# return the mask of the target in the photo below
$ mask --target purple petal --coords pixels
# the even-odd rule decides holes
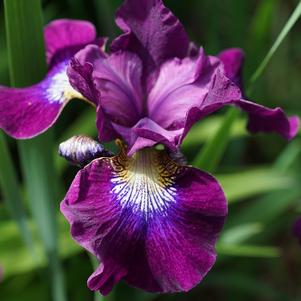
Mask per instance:
[[[67,62],[62,62],[54,67],[48,74],[44,80],[37,84],[27,88],[14,88],[0,87],[0,128],[2,129],[11,136],[18,139],[25,139],[33,137],[45,131],[55,122],[64,106],[73,96],[77,96],[76,93],[69,84],[68,79],[66,74]]]
[[[301,218],[299,218],[295,223],[293,229],[294,235],[296,236],[300,243],[301,243]]]
[[[113,127],[120,136],[127,142],[128,148],[128,155],[131,156],[137,151],[141,149],[146,147],[150,147],[158,143],[166,145],[170,150],[176,151],[177,139],[182,132],[181,130],[169,131],[166,130],[160,126],[155,122],[148,118],[143,118],[134,126],[130,128],[128,127],[123,127],[119,125],[112,123]]]
[[[95,45],[89,45],[81,50],[72,58],[67,70],[69,81],[72,87],[86,98],[96,105],[99,103],[100,93],[96,88],[92,77],[95,61],[101,58],[106,57],[106,55],[100,48]]]
[[[127,283],[151,292],[167,292],[186,291],[198,284],[211,268],[216,259],[215,244],[224,222],[227,210],[225,197],[217,181],[211,176],[197,169],[178,165],[168,157],[165,152],[152,149],[144,149],[130,158],[122,151],[118,157],[95,160],[78,173],[61,205],[61,210],[71,225],[71,234],[78,243],[96,256],[101,263],[99,267],[88,280],[88,286],[93,290],[97,290],[106,295],[120,279],[124,279]]]
[[[101,99],[100,104],[106,114],[110,116],[113,122],[123,125],[134,125],[142,114],[143,108],[143,101],[141,83],[142,66],[139,57],[132,53],[128,52],[117,52],[106,58],[97,60],[95,63],[95,67],[93,73],[93,77],[96,88],[101,92]]]
[[[191,107],[197,106],[201,106],[204,100],[209,92],[214,81],[217,68],[218,60],[212,57],[207,57],[201,48],[197,56],[171,60],[163,64],[160,69],[157,80],[148,97],[148,107],[149,117],[163,127],[167,129],[171,129],[183,127],[187,113]]]
[[[210,114],[226,105],[234,105],[249,113],[249,120],[248,129],[253,132],[261,131],[278,133],[287,139],[291,139],[296,135],[299,125],[299,118],[294,116],[288,119],[280,108],[270,109],[258,104],[242,99],[242,93],[239,88],[233,81],[240,71],[241,62],[237,65],[228,58],[228,65],[222,65],[220,61],[214,57],[207,57],[201,49],[198,55],[180,60],[176,59],[167,62],[162,65],[156,81],[148,97],[148,107],[149,117],[160,126],[168,131],[183,131],[180,135],[174,139],[179,145],[193,124],[207,115]],[[225,53],[223,56],[229,55],[232,58],[242,58],[242,53],[237,50],[232,50]],[[227,71],[225,75],[225,67]]]
[[[95,41],[96,37],[96,32],[95,28],[93,24],[87,21],[75,20],[64,19],[60,19],[51,22],[45,27],[44,31],[44,35],[46,47],[46,51],[47,61],[50,66],[52,66],[63,60],[71,58],[75,53],[86,45]]]
[[[290,140],[296,136],[298,132],[300,121],[298,116],[287,117],[282,109],[278,107],[274,109],[270,109],[258,104],[245,100],[241,99],[232,103],[237,106],[243,110],[248,113],[249,117],[248,126],[248,130],[251,132],[256,133],[261,131],[266,132],[274,132],[280,134],[284,139]]]
[[[242,88],[242,71],[244,60],[244,53],[242,49],[238,48],[232,48],[224,50],[220,53],[219,53],[218,57],[222,62],[224,66],[226,76],[228,77],[236,84],[241,88]]]
[[[130,52],[117,52],[107,57],[96,45],[90,45],[77,53],[68,71],[68,76],[73,87],[88,98],[94,97],[94,103],[98,103],[101,108],[101,113],[106,115],[111,121],[124,126],[132,126],[137,122],[142,114],[143,109],[143,102],[141,82],[142,65],[138,56]],[[103,122],[103,115],[100,122]],[[101,130],[100,135],[103,139]],[[102,128],[103,124],[98,126]]]
[[[121,49],[135,52],[142,59],[146,74],[148,74],[166,60],[176,57],[182,58],[187,55],[189,46],[189,39],[183,27],[179,21],[164,5],[161,0],[127,0],[120,8],[117,13],[116,21],[117,25],[121,28],[124,33],[113,41],[111,47],[112,51],[117,51]]]
[[[45,79],[39,83],[27,88],[16,88],[0,87],[0,128],[13,137],[19,139],[24,139],[31,138],[45,131],[55,122],[63,108],[70,99],[75,97],[80,98],[84,98],[70,86],[66,71],[70,58],[80,49],[88,43],[97,43],[102,46],[106,39],[101,39],[95,41],[96,35],[95,28],[91,23],[84,21],[62,19],[54,21],[46,26],[44,32],[46,47],[47,60],[50,67],[50,70]]]

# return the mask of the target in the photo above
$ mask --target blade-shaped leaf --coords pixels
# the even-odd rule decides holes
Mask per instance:
[[[52,133],[48,132],[35,139],[19,142],[19,150],[21,158],[22,171],[25,179],[30,207],[36,223],[37,223],[45,251],[48,258],[51,278],[53,299],[57,301],[66,301],[63,277],[58,255],[57,233],[54,206],[57,196],[56,190],[57,186],[57,180],[54,167],[52,153]],[[32,84],[39,80],[44,76],[46,69],[45,55],[43,37],[42,17],[41,4],[39,0],[5,0],[5,15],[9,61],[11,82],[13,86],[24,86]]]
[[[4,198],[5,204],[11,215],[15,220],[19,228],[20,233],[24,241],[28,248],[28,250],[31,254],[33,259],[36,260],[34,247],[31,232],[28,226],[26,219],[27,219],[25,209],[23,205],[22,200],[19,184],[13,162],[9,152],[8,148],[4,134],[0,132],[0,185]]]

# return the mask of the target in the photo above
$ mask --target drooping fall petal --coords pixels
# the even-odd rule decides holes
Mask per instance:
[[[93,43],[96,37],[94,26],[88,22],[72,20],[56,20],[47,25],[45,29],[46,52],[50,70],[44,80],[30,87],[22,88],[18,88],[0,87],[0,128],[13,137],[19,139],[24,139],[31,138],[45,131],[54,124],[64,107],[70,99],[75,97],[82,98],[82,95],[77,92],[70,86],[66,71],[70,59],[77,51],[88,43]]]
[[[103,294],[109,293],[115,284],[122,279],[134,286],[153,292],[166,292],[187,291],[201,281],[216,261],[215,243],[227,213],[227,207],[224,195],[217,181],[211,176],[197,169],[178,165],[168,157],[165,152],[152,149],[145,149],[136,153],[130,159],[123,151],[118,157],[95,160],[78,173],[61,205],[61,209],[71,226],[71,234],[76,241],[96,256],[101,263],[99,267],[89,278],[88,285],[92,290],[98,290]]]

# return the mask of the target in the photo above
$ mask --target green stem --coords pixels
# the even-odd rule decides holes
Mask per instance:
[[[48,259],[52,289],[52,296],[54,301],[65,301],[66,299],[62,270],[58,255],[58,246],[57,229],[54,205],[57,198],[57,179],[52,152],[53,138],[52,131],[48,132],[36,138],[26,141],[20,141],[18,144],[21,161],[22,172],[24,177],[27,189],[30,208],[35,221],[38,226],[41,239]],[[46,72],[45,49],[44,51],[42,12],[40,0],[4,0],[5,9],[7,40],[8,47],[11,82],[13,86],[25,86],[30,85],[42,79]]]
[[[27,218],[24,206],[23,206],[21,194],[17,177],[12,158],[11,158],[4,134],[0,132],[0,185],[3,193],[5,205],[18,226],[21,236],[29,251],[32,255],[35,261],[36,260],[35,251],[32,235],[27,222]]]
[[[235,108],[230,108],[223,119],[221,125],[218,129],[215,135],[213,135],[211,139],[205,144],[201,152],[195,158],[192,165],[199,167],[209,172],[213,172],[220,160],[226,148],[228,142],[230,138],[231,130],[235,120],[236,120],[239,115],[239,111]]]

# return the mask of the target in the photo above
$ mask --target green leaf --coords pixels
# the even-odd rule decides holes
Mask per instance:
[[[35,258],[35,253],[32,236],[26,220],[27,218],[24,206],[23,206],[21,194],[17,177],[13,162],[9,152],[8,148],[4,134],[0,132],[0,185],[3,193],[5,204],[11,215],[15,220],[19,228],[20,233],[24,241],[28,248],[29,253]]]
[[[224,175],[217,175],[217,178],[220,182],[224,190],[229,203],[231,203],[266,192],[270,192],[273,191],[296,186],[297,182],[294,177],[285,173],[275,171],[274,169],[264,168],[256,168],[251,170],[240,172]]]
[[[276,219],[281,216],[290,208],[300,202],[301,191],[297,184],[297,187],[282,189],[278,191],[271,192],[249,203],[239,211],[239,214],[236,214],[235,218],[229,218],[227,224],[229,227],[233,227],[238,226],[242,224],[253,223],[260,223],[264,225],[269,225]]]
[[[246,245],[227,244],[223,244],[219,243],[217,245],[217,254],[222,255],[240,257],[259,257],[276,258],[280,256],[280,252],[278,248],[269,246]]]
[[[13,221],[4,221],[0,223],[0,233],[2,233],[0,237],[0,243],[1,247],[0,249],[1,267],[5,270],[4,279],[17,275],[39,269],[47,266],[47,258],[43,246],[38,238],[39,234],[39,227],[34,220],[28,220],[27,222],[33,234],[34,242],[34,247],[36,251],[36,260],[33,260],[31,255],[27,251],[23,244],[16,225]],[[57,219],[59,222],[59,233],[60,257],[65,258],[69,257],[84,251],[70,238],[70,226],[61,214]]]
[[[220,159],[222,156],[229,140],[231,133],[232,126],[235,120],[239,116],[239,112],[236,108],[232,108],[228,110],[222,122],[220,127],[212,137],[205,145],[202,150],[195,158],[192,165],[196,166],[209,172],[213,172],[218,164]]]
[[[199,146],[203,143],[208,141],[217,131],[220,127],[223,121],[223,116],[210,116],[210,117],[200,121],[193,126],[190,130],[188,134],[185,138],[182,144],[182,148],[185,150],[189,150],[190,148],[195,146]],[[231,138],[239,138],[248,135],[246,128],[246,118],[237,118],[233,124],[230,134]]]
[[[247,224],[242,224],[238,226],[233,227],[229,229],[224,230],[219,240],[220,244],[240,244],[244,242],[253,236],[263,231],[263,225],[259,223],[249,223]]]
[[[281,171],[285,171],[291,167],[296,161],[300,156],[301,150],[301,146],[300,139],[295,139],[295,140],[289,143],[288,145],[280,155],[274,164],[274,168],[277,170]]]
[[[62,269],[59,261],[58,254],[57,233],[54,206],[57,196],[57,177],[54,167],[52,153],[52,145],[53,137],[51,131],[48,132],[35,139],[19,142],[19,150],[21,158],[22,171],[25,179],[31,211],[38,226],[44,249],[48,257],[51,278],[53,299],[57,301],[66,301]],[[46,71],[46,66],[44,45],[43,38],[43,28],[41,4],[39,0],[5,0],[5,15],[9,60],[11,82],[13,86],[25,86],[30,85],[42,79]]]
[[[253,300],[258,300],[258,297],[263,300],[284,301],[296,301],[296,299],[289,297],[283,288],[279,288],[275,289],[275,287],[267,282],[262,281],[262,277],[256,277],[247,275],[245,272],[237,271],[231,271],[227,270],[226,272],[219,272],[209,274],[205,285],[224,291],[224,288],[227,288],[231,290],[233,295],[237,292],[242,292],[244,297],[234,300],[246,300],[246,294],[253,296]],[[230,298],[224,300],[233,300],[232,294]]]
[[[256,81],[261,75],[264,70],[274,54],[278,48],[295,24],[301,15],[301,1],[299,1],[299,3],[281,31],[276,40],[265,57],[252,76],[249,83],[249,89]]]
[[[112,37],[116,35],[117,30],[116,26],[114,22],[114,7],[112,6],[116,6],[114,2],[115,1],[99,0],[94,0],[93,3],[94,3],[97,20],[98,29],[101,29],[108,36],[112,38]]]

